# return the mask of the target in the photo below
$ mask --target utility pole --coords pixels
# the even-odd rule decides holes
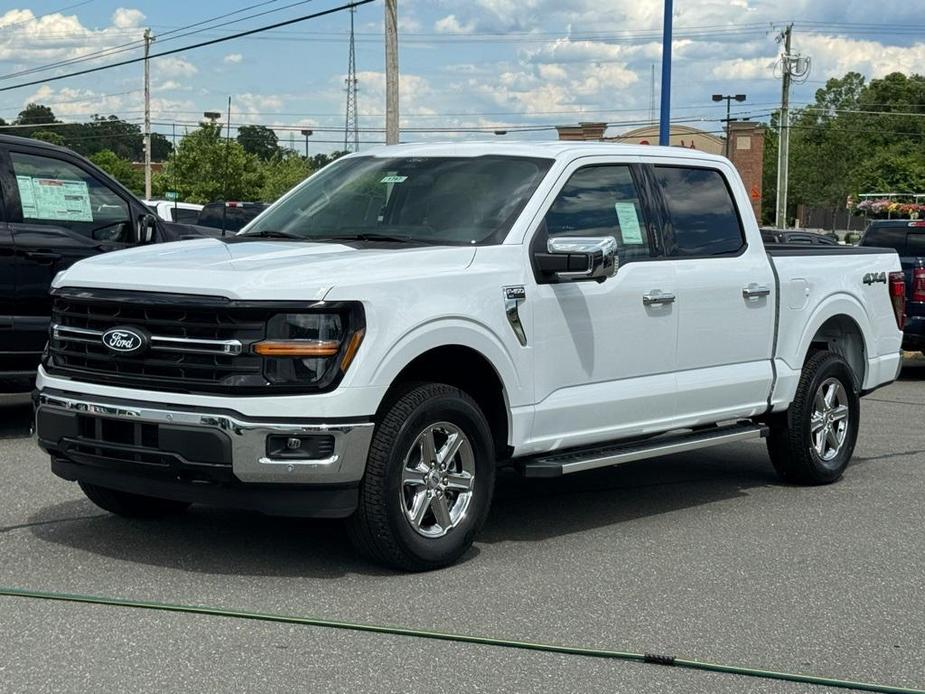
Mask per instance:
[[[667,147],[670,143],[670,107],[671,85],[671,58],[673,14],[673,0],[664,0],[663,38],[661,84],[660,118],[659,129],[659,145]]]
[[[775,225],[779,228],[786,228],[787,222],[786,216],[789,179],[789,95],[792,75],[790,62],[792,29],[793,25],[789,24],[778,39],[784,39],[784,52],[782,56],[782,93],[780,119],[776,208]]]
[[[149,71],[149,57],[150,43],[154,40],[150,28],[146,28],[144,32],[144,167],[145,189],[145,199],[151,199],[152,195],[151,164],[151,142],[150,119],[150,94]]]
[[[399,144],[399,76],[397,0],[385,0],[385,32],[386,108],[386,145]]]

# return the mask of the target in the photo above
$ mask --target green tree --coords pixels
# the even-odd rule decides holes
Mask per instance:
[[[91,161],[135,193],[141,195],[144,187],[144,179],[143,172],[134,168],[131,161],[122,158],[110,150],[102,150],[88,157]]]
[[[51,108],[47,106],[34,103],[29,103],[19,114],[14,123],[18,125],[36,125],[60,122],[55,117]]]
[[[270,128],[260,125],[245,125],[240,127],[238,131],[237,140],[246,152],[254,155],[262,161],[268,161],[279,153],[280,149],[276,133]]]
[[[60,133],[50,130],[35,130],[30,132],[30,136],[35,139],[43,141],[52,144],[62,146],[66,145],[65,138]]]
[[[211,124],[205,124],[184,137],[169,158],[158,182],[166,182],[169,188],[178,192],[183,200],[199,203],[206,203],[218,200],[254,200],[259,198],[262,185],[262,170],[256,156],[247,153],[237,141],[228,141],[221,137],[221,127]]]
[[[312,173],[311,164],[303,157],[293,153],[285,155],[277,155],[263,164],[263,182],[259,196],[261,200],[268,202],[275,200],[306,178]]]

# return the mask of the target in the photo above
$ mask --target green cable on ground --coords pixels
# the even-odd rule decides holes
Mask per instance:
[[[272,614],[201,606],[176,604],[87,595],[37,591],[0,587],[0,596],[113,606],[244,619],[411,637],[508,648],[646,663],[800,683],[889,694],[925,694],[925,690],[766,670],[657,655],[521,641],[461,634],[445,633],[404,627],[357,623],[311,617]]]

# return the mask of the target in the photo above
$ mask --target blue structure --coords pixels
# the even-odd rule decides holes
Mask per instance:
[[[671,56],[672,38],[673,0],[664,0],[663,42],[660,107],[659,144],[667,147],[670,143],[670,107],[671,85]]]

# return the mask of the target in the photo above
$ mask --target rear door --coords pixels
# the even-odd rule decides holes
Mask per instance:
[[[738,201],[728,178],[735,174],[709,162],[701,166],[684,159],[675,164],[657,164],[647,168],[660,194],[664,223],[663,242],[666,257],[676,270],[678,329],[676,365],[678,386],[677,413],[680,425],[693,425],[758,414],[766,408],[772,380],[771,356],[775,314],[775,280],[763,243],[747,244],[741,209],[752,215],[747,197]]]
[[[15,349],[40,353],[46,341],[51,307],[49,289],[55,275],[79,260],[106,251],[117,250],[135,243],[131,203],[100,177],[65,155],[40,148],[11,146],[8,151],[8,166],[2,183],[12,191],[6,195],[9,211],[9,228],[15,249],[15,271],[16,285],[13,339]]]

